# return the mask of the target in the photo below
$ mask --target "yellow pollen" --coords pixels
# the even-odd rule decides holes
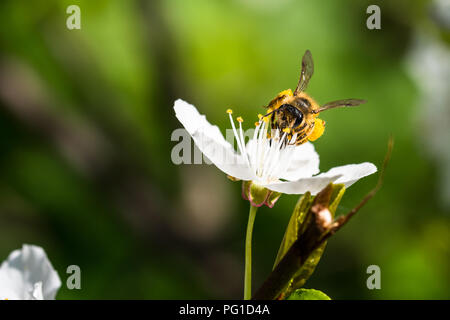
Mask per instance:
[[[259,122],[255,122],[255,126],[258,126],[259,124]]]
[[[241,123],[244,121],[242,117],[237,117],[236,120]]]
[[[228,109],[227,108],[226,113],[231,114],[233,113],[232,109]]]
[[[282,131],[286,133],[290,133],[290,128],[284,128]]]
[[[263,115],[262,114],[258,114],[258,118],[261,120],[263,117]]]
[[[319,118],[315,118],[314,127],[313,131],[311,133],[308,137],[308,140],[313,141],[317,140],[319,137],[323,135],[325,128],[325,121],[324,121]]]

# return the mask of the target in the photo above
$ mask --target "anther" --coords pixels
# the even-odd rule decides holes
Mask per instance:
[[[226,113],[231,114],[233,113],[232,109],[228,109],[227,108]]]
[[[241,123],[244,121],[242,117],[237,117],[236,120]]]

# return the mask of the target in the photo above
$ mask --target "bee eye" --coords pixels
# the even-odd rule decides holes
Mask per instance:
[[[301,125],[303,121],[303,113],[299,111],[298,112],[298,116],[297,114],[296,118],[293,128],[295,128]]]

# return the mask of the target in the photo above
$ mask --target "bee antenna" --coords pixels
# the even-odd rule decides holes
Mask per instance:
[[[266,117],[272,114],[278,110],[279,109],[276,109],[272,111],[262,116],[262,117]]]

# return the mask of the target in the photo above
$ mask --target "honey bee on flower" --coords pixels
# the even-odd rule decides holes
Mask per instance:
[[[308,191],[315,194],[325,187],[330,182],[343,184],[347,187],[363,177],[376,172],[376,167],[371,163],[352,164],[333,168],[327,172],[319,174],[319,156],[310,142],[321,136],[324,130],[323,121],[316,117],[322,111],[341,106],[355,106],[366,101],[355,99],[341,100],[328,103],[320,107],[314,100],[307,95],[304,91],[313,73],[313,63],[311,53],[307,50],[302,61],[302,69],[300,79],[294,93],[290,90],[285,90],[269,103],[267,115],[258,115],[259,121],[255,123],[256,127],[252,138],[246,141],[242,125],[243,121],[242,117],[237,117],[238,128],[233,119],[233,112],[230,108],[227,111],[238,148],[238,153],[224,137],[217,126],[213,126],[207,121],[205,116],[200,114],[194,106],[180,99],[175,102],[174,108],[176,116],[191,136],[199,149],[212,163],[234,181],[243,180],[243,197],[256,207],[264,205],[272,207],[282,193],[291,194],[302,194]]]
[[[301,74],[296,88],[293,93],[291,89],[280,92],[267,106],[268,112],[264,117],[268,117],[270,121],[272,129],[278,129],[287,133],[285,142],[300,145],[308,141],[313,141],[319,138],[323,134],[325,122],[317,117],[320,112],[334,108],[348,106],[357,106],[367,101],[359,99],[349,99],[333,101],[320,106],[317,102],[304,92],[314,72],[314,66],[311,53],[308,49],[303,56]],[[293,135],[296,135],[296,139],[292,140]]]
[[[268,122],[262,116],[257,123],[252,137],[247,141],[245,140],[241,117],[237,118],[238,128],[233,120],[232,109],[227,111],[237,144],[237,152],[233,147],[224,137],[217,126],[212,125],[207,121],[205,116],[200,114],[194,106],[178,98],[175,102],[174,108],[176,116],[191,136],[199,150],[218,168],[234,180],[243,180],[243,195],[245,199],[250,201],[251,205],[258,207],[264,205],[272,207],[281,194],[302,194],[308,191],[315,195],[329,183],[343,183],[347,188],[361,178],[376,172],[376,167],[371,163],[351,164],[333,168],[327,172],[319,174],[319,157],[312,143],[295,144],[297,133],[293,134],[288,143],[285,143],[288,133],[277,128],[271,129]]]
[[[233,111],[229,108],[227,112],[237,145],[237,151],[224,137],[217,126],[212,125],[198,111],[194,106],[180,99],[175,101],[174,108],[176,116],[191,136],[199,150],[218,168],[226,174],[232,181],[242,180],[242,197],[250,202],[250,209],[246,235],[244,291],[244,299],[251,299],[251,238],[257,208],[265,205],[272,208],[282,194],[303,194],[309,192],[314,196],[330,183],[343,184],[348,187],[363,177],[373,174],[378,169],[371,163],[367,162],[336,167],[324,173],[319,174],[319,157],[310,141],[314,141],[322,135],[324,130],[324,122],[316,116],[322,111],[343,106],[356,106],[366,101],[357,99],[340,100],[320,106],[304,92],[313,72],[312,54],[307,50],[303,58],[301,76],[295,91],[285,90],[269,103],[267,115],[258,115],[259,120],[250,139],[245,139],[242,117],[237,117],[238,128],[233,118]]]

